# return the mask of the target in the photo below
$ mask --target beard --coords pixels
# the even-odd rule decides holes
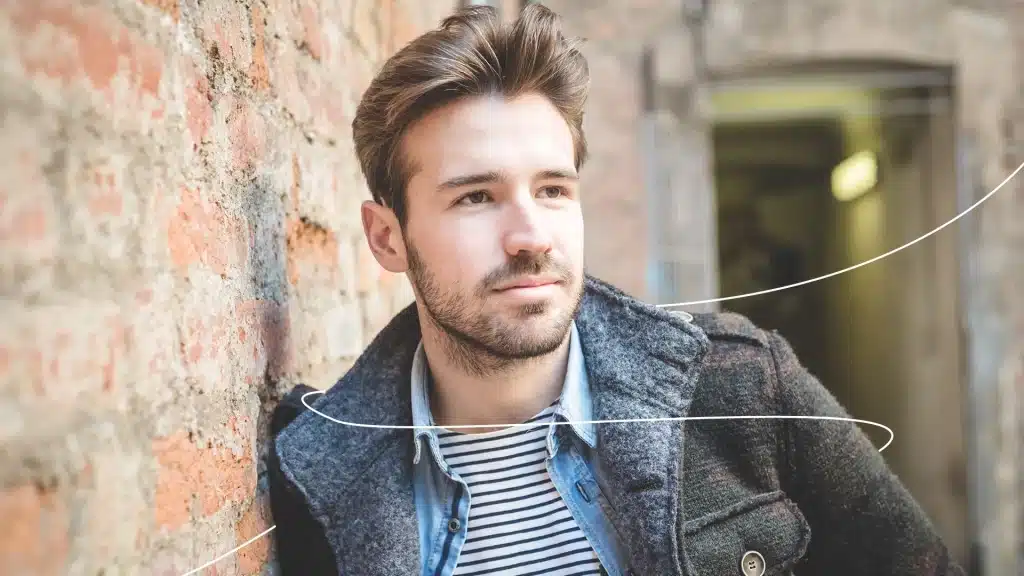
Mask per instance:
[[[562,344],[581,305],[584,292],[582,283],[568,266],[551,258],[548,254],[522,253],[509,259],[506,265],[489,273],[466,294],[457,287],[449,289],[441,287],[412,244],[406,244],[409,263],[409,278],[418,295],[427,319],[440,330],[446,355],[455,364],[468,373],[478,376],[492,375],[552,353]],[[577,287],[571,296],[570,305],[556,310],[557,303],[548,301],[519,305],[509,319],[497,313],[485,313],[485,302],[495,286],[522,276],[542,274],[559,278],[563,287]]]

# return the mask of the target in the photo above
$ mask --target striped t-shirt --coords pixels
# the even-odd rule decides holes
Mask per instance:
[[[469,576],[498,574],[512,576],[577,576],[602,574],[599,559],[554,486],[545,466],[547,436],[554,411],[554,403],[526,423],[538,422],[537,426],[518,426],[482,434],[468,434],[444,430],[438,434],[440,450],[445,460],[468,484],[471,500],[467,537],[454,572],[458,576]]]

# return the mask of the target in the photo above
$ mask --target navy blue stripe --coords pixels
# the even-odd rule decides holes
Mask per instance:
[[[474,507],[478,508],[519,501],[551,493],[557,491],[553,484],[549,489],[531,494],[483,503],[473,505]]]
[[[580,542],[586,542],[586,536],[581,536],[576,538],[536,548],[518,550],[513,553],[500,556],[493,556],[482,559],[469,562],[460,562],[459,566],[464,567],[482,564],[482,563],[493,562],[524,555],[536,553]],[[589,550],[589,545],[585,547],[561,554],[559,557],[584,551]],[[550,557],[542,560],[535,560],[533,563],[552,560]],[[474,554],[479,551],[473,551]]]
[[[481,552],[514,546],[517,546],[543,539],[551,538],[572,532],[577,531],[577,527],[574,526],[551,534],[544,534],[510,543],[493,545],[476,549],[466,553],[469,554],[475,554]]]
[[[546,502],[530,505],[525,507],[507,510],[503,510],[486,514],[476,515],[471,510],[470,517],[470,521],[478,521],[482,519],[502,515],[522,512],[550,505],[561,501],[561,497],[560,495]]]
[[[496,537],[507,536],[541,530],[567,522],[575,522],[571,515],[565,518],[553,521],[548,524],[509,532],[481,535],[476,535],[467,539],[466,543],[487,540]],[[491,524],[480,528],[491,528],[504,525],[515,524],[526,521],[545,517],[552,513],[549,512],[528,518]]]

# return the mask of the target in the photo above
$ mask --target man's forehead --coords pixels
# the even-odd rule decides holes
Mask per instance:
[[[568,126],[553,106],[541,97],[533,98],[522,97],[513,101],[506,101],[493,97],[480,97],[458,102],[435,111],[414,125],[407,134],[406,150],[421,166],[443,164],[458,172],[488,170],[514,170],[516,165],[546,164],[535,169],[546,169],[548,164],[568,162],[571,167],[574,156],[574,143]]]

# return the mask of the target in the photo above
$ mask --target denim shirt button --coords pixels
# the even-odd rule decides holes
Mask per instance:
[[[582,497],[587,503],[591,503],[591,497],[584,486],[582,480],[578,480],[575,484],[578,491]]]
[[[448,528],[450,532],[454,533],[459,531],[461,527],[461,521],[457,518],[451,518],[448,523]]]

